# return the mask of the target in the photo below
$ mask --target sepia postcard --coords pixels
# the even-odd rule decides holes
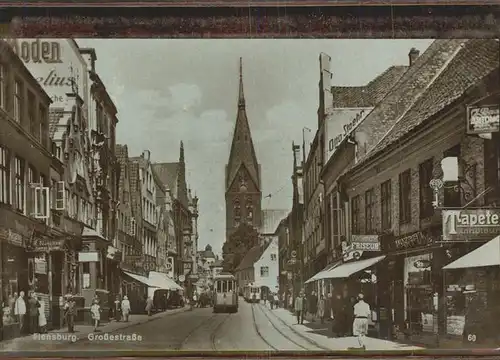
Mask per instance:
[[[36,36],[25,29],[24,36],[5,32],[0,44],[0,292],[1,314],[0,352],[12,354],[103,354],[113,350],[129,356],[151,355],[216,354],[238,358],[252,354],[308,356],[353,354],[422,355],[432,351],[456,353],[500,350],[500,41],[492,37],[287,39],[187,39],[81,36],[59,33]]]

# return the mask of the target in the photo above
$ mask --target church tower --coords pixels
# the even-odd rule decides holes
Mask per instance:
[[[228,162],[226,166],[225,181],[226,225],[226,241],[230,234],[242,223],[247,223],[257,228],[261,226],[261,199],[262,195],[261,190],[260,165],[257,160],[250,129],[246,113],[246,108],[243,85],[242,66],[242,60],[240,57],[239,76],[239,89],[236,120]]]

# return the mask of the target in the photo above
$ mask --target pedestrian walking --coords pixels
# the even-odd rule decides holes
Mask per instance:
[[[353,334],[355,337],[356,335],[358,339],[359,347],[364,350],[366,349],[365,345],[364,340],[368,332],[368,320],[371,316],[371,312],[370,307],[364,300],[364,295],[360,293],[358,296],[358,302],[354,306]]]
[[[66,295],[66,301],[64,307],[64,315],[68,329],[68,332],[71,333],[75,332],[74,321],[74,320],[76,313],[76,303],[71,295]]]
[[[97,300],[94,299],[93,304],[90,309],[93,321],[94,328],[94,332],[97,332],[99,327],[101,312],[101,308]]]
[[[145,309],[149,317],[150,316],[152,315],[153,304],[153,300],[149,295],[146,300],[146,305]]]
[[[32,335],[38,332],[39,313],[39,309],[40,305],[37,298],[35,293],[30,291],[28,301],[29,328],[29,331]]]
[[[295,300],[295,312],[297,320],[297,324],[303,324],[304,319],[305,305],[304,294],[302,291],[297,297]]]
[[[47,332],[46,328],[47,324],[47,321],[45,311],[45,303],[42,298],[41,296],[38,296],[39,309],[38,310],[39,314],[38,319],[38,324],[39,332],[41,333],[45,333]]]
[[[131,307],[130,302],[127,295],[125,295],[121,303],[121,311],[123,318],[124,321],[127,322],[129,321],[129,316],[131,311]]]
[[[15,300],[14,314],[19,322],[20,332],[23,333],[24,331],[24,327],[25,317],[27,310],[27,309],[24,290],[19,293],[19,297]]]
[[[315,318],[317,313],[317,310],[318,298],[315,291],[312,291],[312,292],[308,300],[307,301],[308,308],[307,309],[311,317],[311,322],[315,322]]]
[[[275,293],[274,296],[274,304],[277,309],[279,306],[279,302],[280,302],[278,293]]]
[[[326,303],[325,300],[324,295],[320,295],[320,299],[318,301],[318,316],[321,322],[321,324],[324,324],[325,318],[325,307]]]
[[[114,317],[115,321],[120,321],[122,317],[122,311],[121,306],[120,295],[116,295],[114,303]]]
[[[345,334],[347,326],[345,321],[351,321],[353,319],[347,320],[347,316],[345,312],[347,311],[345,304],[346,302],[342,298],[340,294],[336,294],[334,299],[332,297],[331,304],[332,331],[332,335],[335,337],[343,337]]]

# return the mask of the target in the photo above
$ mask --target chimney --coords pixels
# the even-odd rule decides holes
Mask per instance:
[[[412,66],[415,62],[419,56],[420,55],[420,51],[415,48],[411,48],[411,49],[408,55],[409,57],[409,66]]]
[[[324,53],[320,53],[319,59],[320,67],[319,95],[319,100],[318,127],[320,127],[323,121],[324,117],[333,106],[333,98],[331,90],[331,82],[332,78],[331,69],[331,57]]]

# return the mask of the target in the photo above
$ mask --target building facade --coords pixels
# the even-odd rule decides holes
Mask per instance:
[[[141,193],[142,221],[142,235],[144,262],[143,266],[146,272],[152,271],[156,271],[158,242],[157,233],[158,221],[157,196],[156,192],[157,186],[154,179],[151,158],[151,154],[149,150],[145,150],[139,157],[132,158],[132,161],[138,163],[140,171],[139,174],[139,179],[141,186]]]
[[[183,282],[188,285],[188,278],[192,274],[195,266],[193,264],[196,260],[196,250],[193,245],[197,242],[197,233],[194,228],[198,223],[192,219],[197,215],[197,197],[195,207],[193,206],[194,202],[190,197],[186,179],[186,168],[184,146],[181,140],[180,146],[179,161],[170,163],[157,163],[153,164],[153,169],[160,182],[164,185],[165,193],[171,198],[171,204],[166,205],[170,210],[170,217],[173,221],[175,233],[175,252],[172,248],[170,251],[169,261],[174,261],[174,273],[177,278],[184,278]]]
[[[319,97],[319,104],[317,113],[318,127],[311,145],[307,154],[305,140],[303,144],[304,161],[303,164],[303,182],[304,206],[303,215],[304,228],[303,233],[304,239],[303,250],[304,272],[305,278],[308,278],[321,270],[327,265],[328,251],[327,243],[325,237],[324,208],[324,184],[320,176],[322,170],[325,162],[325,118],[332,106],[331,79],[330,65],[331,59],[327,54],[321,53],[319,59],[320,66]]]
[[[42,243],[52,244],[56,238],[60,242],[72,241],[69,234],[54,233],[49,226],[50,210],[53,205],[50,193],[50,172],[52,159],[50,143],[48,114],[50,102],[50,98],[5,41],[0,44],[2,48],[0,72],[2,76],[0,102],[1,111],[0,124],[0,227],[2,280],[3,330],[2,335],[3,339],[19,336],[19,324],[13,312],[13,302],[21,291],[27,295],[31,291],[39,291],[48,300],[51,296],[52,279],[50,270],[53,258],[42,249]],[[49,301],[45,304],[50,307]],[[49,312],[48,308],[43,310]]]
[[[471,209],[461,211],[477,213],[496,206],[498,182],[495,168],[498,143],[488,131],[470,131],[471,107],[498,104],[498,73],[498,42],[491,40],[437,40],[420,56],[413,48],[409,55],[410,64],[380,102],[375,104],[346,141],[340,143],[323,173],[328,197],[332,197],[332,214],[326,218],[331,221],[332,237],[338,237],[341,246],[336,256],[358,270],[348,273],[344,265],[337,265],[323,274],[325,278],[339,278],[343,283],[331,281],[333,291],[356,293],[363,292],[376,313],[373,317],[380,337],[396,339],[400,336],[436,347],[436,341],[462,334],[464,322],[463,288],[471,283],[482,288],[484,312],[493,311],[490,282],[484,280],[485,270],[475,272],[468,269],[443,270],[444,266],[470,252],[491,238],[477,235],[468,236],[459,243],[450,240],[447,230],[451,208]],[[475,61],[478,53],[483,61]]]

